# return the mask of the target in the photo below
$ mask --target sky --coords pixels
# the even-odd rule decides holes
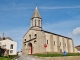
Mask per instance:
[[[23,37],[28,30],[29,30],[30,26],[30,20],[34,12],[36,6],[37,4],[38,9],[42,19],[42,26],[43,30],[44,30],[58,34],[69,37],[73,39],[74,43],[75,46],[80,45],[80,0],[0,0],[0,37],[2,37],[2,33],[4,32],[4,36],[6,37],[10,37],[15,41],[18,43],[18,49],[16,50],[20,51],[22,48],[22,41]]]

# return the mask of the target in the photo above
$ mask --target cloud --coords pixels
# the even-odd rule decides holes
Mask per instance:
[[[75,28],[72,32],[72,35],[76,36],[80,36],[80,27]]]
[[[80,8],[80,6],[70,6],[58,7],[51,7],[43,6],[38,8],[43,9],[69,9]],[[15,7],[17,8],[13,7],[5,8],[7,7],[3,8],[0,8],[0,10],[18,10],[27,9],[31,9],[35,7]],[[13,5],[16,6],[15,2]]]
[[[80,27],[77,27],[73,29],[72,32],[68,33],[68,36],[72,38],[74,42],[75,46],[80,45]]]
[[[45,23],[47,25],[50,23]]]
[[[12,2],[11,3],[5,4],[0,4],[0,10],[21,10],[34,8],[33,5],[34,4],[30,4],[26,3],[28,4],[24,3],[20,3]]]
[[[73,29],[71,33],[70,31],[68,34],[69,37],[80,37],[80,27],[77,27]]]
[[[1,10],[22,10],[27,9],[31,9],[33,7],[19,7],[15,8],[4,8],[0,9]]]
[[[47,30],[47,29],[51,28],[52,30],[57,28],[59,29],[64,28],[71,28],[72,26],[76,26],[80,24],[80,22],[79,24],[80,20],[67,20],[65,21],[66,20],[58,22],[52,23],[48,23],[43,25],[43,28]],[[53,28],[54,29],[52,29],[52,28]]]
[[[58,34],[72,38],[74,42],[75,47],[76,46],[80,44],[80,27],[77,27],[78,26],[80,25],[80,20],[75,20],[77,19],[73,20],[68,20],[55,23],[50,23],[47,25],[48,24],[43,25],[44,30],[50,31],[54,33]],[[76,26],[76,29],[75,27]],[[73,30],[72,31],[72,29],[73,29]]]
[[[73,29],[78,26],[80,25],[80,17],[78,20],[77,17],[74,17],[74,18],[70,20],[66,20],[57,22],[54,23],[54,22],[46,24],[43,25],[43,29],[48,31],[52,31],[51,32],[59,34],[65,36],[69,37],[73,37],[72,30]],[[77,20],[76,21],[76,19],[77,19]]]
[[[80,8],[80,6],[71,6],[59,7],[43,7],[45,6],[39,8],[44,9],[69,9]]]

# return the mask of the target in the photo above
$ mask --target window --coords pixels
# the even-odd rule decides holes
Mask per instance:
[[[35,27],[36,25],[36,18],[35,20]]]
[[[36,43],[36,40],[33,42]]]
[[[13,50],[10,50],[11,55],[13,52]]]
[[[36,37],[34,38],[37,38],[37,34],[33,35]]]
[[[10,49],[13,49],[13,44],[11,44]]]
[[[48,41],[47,39],[47,43],[48,45]]]
[[[3,48],[5,48],[5,45],[3,45]]]
[[[31,35],[29,35],[30,40],[31,39]]]
[[[54,44],[55,46],[55,42],[54,40]]]
[[[26,39],[25,40],[26,42]]]
[[[26,46],[26,44],[23,45]]]
[[[40,19],[38,22],[39,26],[40,26]]]
[[[71,48],[71,45],[69,43],[69,48]]]
[[[60,41],[60,45],[61,47],[61,43]]]
[[[66,44],[65,42],[65,46],[66,48]]]

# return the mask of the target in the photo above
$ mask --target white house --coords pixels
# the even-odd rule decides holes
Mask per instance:
[[[2,39],[0,36],[0,45],[1,47],[9,50],[9,55],[16,55],[17,53],[17,42],[13,41],[10,37],[4,37],[4,33]]]

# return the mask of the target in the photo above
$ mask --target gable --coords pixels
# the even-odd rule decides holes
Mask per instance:
[[[30,35],[34,34],[37,34],[38,31],[42,31],[41,30],[29,29],[26,34],[25,34],[23,38],[25,38],[27,35],[32,34]]]

